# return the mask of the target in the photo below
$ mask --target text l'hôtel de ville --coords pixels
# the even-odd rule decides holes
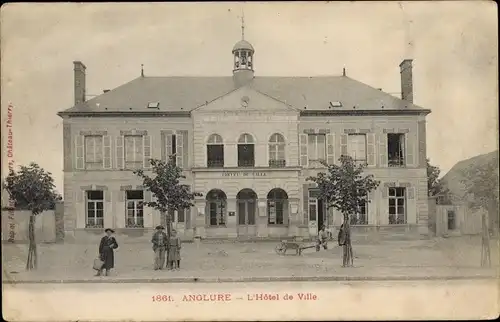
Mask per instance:
[[[279,301],[283,300],[287,301],[291,300],[306,301],[313,301],[318,300],[318,296],[316,294],[309,292],[300,292],[298,293],[249,293],[245,295],[240,295],[236,296],[231,293],[216,293],[194,294],[177,295],[159,294],[152,296],[152,302],[177,302],[179,301],[184,302],[228,302],[236,300],[257,301]]]

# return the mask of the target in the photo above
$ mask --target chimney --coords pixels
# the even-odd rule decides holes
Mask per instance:
[[[86,98],[86,74],[85,69],[86,71],[86,66],[82,62],[78,61],[74,61],[74,100],[75,106],[85,102]]]
[[[413,103],[413,90],[412,63],[413,59],[404,59],[400,65],[401,83],[401,98],[406,101],[412,103]]]

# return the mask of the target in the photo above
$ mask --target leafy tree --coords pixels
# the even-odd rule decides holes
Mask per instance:
[[[39,165],[33,162],[28,166],[21,166],[19,172],[11,171],[6,179],[6,188],[14,203],[15,208],[20,209],[25,209],[31,211],[28,230],[29,240],[29,248],[26,269],[29,270],[36,269],[38,265],[37,250],[35,236],[35,228],[36,216],[47,210],[53,209],[56,202],[62,198],[55,192],[55,186],[52,174],[39,167]]]
[[[427,164],[427,168],[428,186],[428,196],[434,196],[440,194],[446,195],[448,194],[448,190],[447,189],[443,183],[439,178],[439,177],[441,170],[436,166],[431,165],[430,163],[430,159],[426,159]]]
[[[461,181],[466,190],[466,196],[468,196],[469,206],[474,209],[481,209],[485,210],[482,216],[482,254],[481,265],[491,264],[490,251],[490,229],[494,234],[498,234],[499,224],[499,178],[498,157],[485,164],[480,165],[476,164],[471,165],[462,171],[463,178]]]
[[[327,168],[327,173],[322,172],[318,173],[316,177],[310,177],[306,179],[316,183],[320,192],[318,197],[326,202],[328,208],[332,207],[343,213],[343,228],[345,232],[345,243],[343,247],[343,266],[353,265],[353,260],[350,225],[350,217],[358,213],[360,209],[361,204],[370,202],[368,195],[371,191],[377,188],[380,182],[374,179],[373,175],[362,176],[365,165],[356,164],[350,156],[341,156],[340,161],[341,165],[330,165],[323,163]]]
[[[165,222],[167,231],[167,259],[169,250],[169,240],[172,228],[171,225],[172,219],[169,212],[176,210],[185,209],[195,206],[192,201],[197,197],[203,195],[199,193],[190,191],[190,186],[179,183],[181,179],[187,178],[182,173],[182,169],[175,164],[175,156],[172,156],[168,162],[152,159],[150,161],[152,168],[153,177],[151,177],[142,170],[137,170],[133,172],[143,180],[143,184],[155,197],[156,201],[145,202],[146,205],[160,211],[162,219],[162,223]]]

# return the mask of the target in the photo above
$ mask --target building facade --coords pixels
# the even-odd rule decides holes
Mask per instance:
[[[166,160],[174,154],[176,164],[181,167],[192,190],[203,194],[191,209],[175,211],[171,213],[177,231],[183,239],[204,238],[259,238],[308,237],[315,236],[320,226],[338,227],[342,220],[341,214],[325,205],[318,197],[317,189],[306,178],[325,170],[320,161],[336,163],[341,155],[350,155],[357,161],[367,164],[366,172],[381,181],[380,187],[368,195],[371,202],[361,207],[361,213],[351,219],[352,225],[361,230],[413,231],[426,235],[428,216],[426,158],[426,116],[430,111],[412,104],[412,60],[404,60],[401,65],[402,100],[346,76],[318,77],[255,77],[253,64],[254,50],[249,42],[242,40],[233,47],[233,75],[226,77],[148,77],[143,74],[134,80],[87,101],[85,93],[85,64],[74,61],[75,106],[58,114],[63,118],[64,163],[65,229],[67,237],[99,232],[107,226],[127,234],[147,232],[162,223],[162,215],[141,203],[153,198],[133,172],[137,167],[148,171],[150,158]]]

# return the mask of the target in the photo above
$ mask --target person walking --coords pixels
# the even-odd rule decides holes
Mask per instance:
[[[316,248],[316,251],[319,251],[322,246],[325,249],[323,250],[327,250],[328,234],[327,230],[326,232],[326,227],[327,226],[323,225],[318,233]]]
[[[165,254],[166,250],[167,236],[164,230],[164,226],[157,226],[155,232],[152,237],[151,241],[153,245],[154,257],[154,270],[162,270],[164,266],[165,262]]]
[[[105,269],[105,275],[108,276],[110,272],[110,270],[114,268],[114,250],[118,248],[118,243],[113,235],[115,231],[113,229],[107,228],[105,231],[106,235],[101,239],[99,247],[99,255],[100,259],[103,263],[102,267],[98,270],[96,276],[101,276]]]
[[[169,239],[169,246],[168,257],[169,269],[175,269],[179,270],[180,268],[180,257],[181,241],[177,234],[176,230],[172,230],[171,232],[172,236]]]

